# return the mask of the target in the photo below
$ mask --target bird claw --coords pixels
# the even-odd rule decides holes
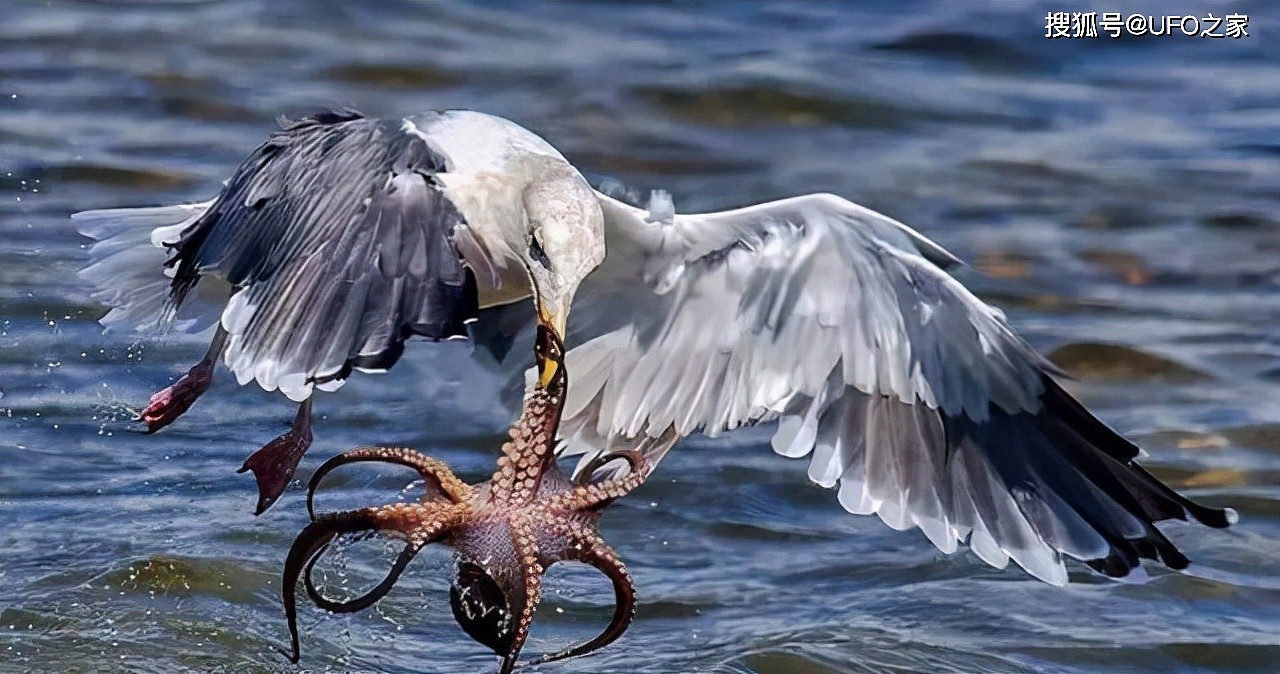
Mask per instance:
[[[309,427],[295,428],[274,439],[248,457],[237,473],[253,472],[259,492],[255,515],[260,515],[278,499],[293,476],[301,459],[312,443],[312,434]]]
[[[150,397],[148,406],[139,413],[133,420],[142,422],[146,425],[148,434],[158,431],[171,423],[187,411],[194,403],[210,386],[214,368],[213,363],[209,361],[202,361],[193,367],[174,384],[157,392]]]

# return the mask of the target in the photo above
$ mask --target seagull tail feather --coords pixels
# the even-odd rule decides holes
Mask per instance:
[[[186,302],[175,309],[170,301],[171,279],[166,264],[169,257],[168,244],[174,242],[206,212],[212,202],[158,207],[106,209],[81,212],[71,216],[77,231],[95,241],[88,249],[88,262],[78,275],[93,287],[92,298],[109,307],[110,311],[99,320],[107,328],[147,334],[157,334],[173,329],[185,332],[200,332],[214,323],[220,312],[220,303],[205,301]]]

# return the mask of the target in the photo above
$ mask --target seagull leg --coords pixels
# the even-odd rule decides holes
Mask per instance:
[[[255,515],[259,515],[272,505],[282,493],[292,477],[301,458],[309,448],[313,440],[311,416],[312,397],[308,397],[299,407],[290,430],[268,443],[248,457],[238,472],[252,471],[259,490],[259,495]]]
[[[219,324],[216,333],[204,358],[195,365],[174,384],[157,392],[150,397],[148,405],[134,420],[143,422],[147,428],[146,433],[153,433],[165,427],[187,411],[196,400],[207,390],[211,383],[216,360],[220,357],[225,345],[228,332]]]

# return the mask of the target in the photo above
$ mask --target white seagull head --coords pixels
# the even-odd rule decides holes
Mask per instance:
[[[539,314],[539,321],[563,340],[570,306],[580,284],[605,258],[605,246],[602,211],[593,191],[580,174],[567,165],[553,164],[546,173],[528,185],[523,194],[527,219],[522,261],[529,273]]]

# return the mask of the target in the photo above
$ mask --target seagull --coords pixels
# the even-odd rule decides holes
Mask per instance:
[[[477,352],[500,356],[542,326],[568,345],[564,366],[573,372],[559,430],[559,457],[579,457],[576,472],[597,467],[599,458],[632,451],[654,466],[684,437],[777,422],[771,448],[787,458],[809,457],[808,477],[821,486],[838,489],[838,503],[854,514],[875,514],[895,530],[917,529],[946,554],[965,546],[998,569],[1014,562],[1036,578],[1058,585],[1067,583],[1066,559],[1076,559],[1107,576],[1126,577],[1146,558],[1182,570],[1189,559],[1154,525],[1172,518],[1224,528],[1237,519],[1233,510],[1204,507],[1177,493],[1134,462],[1140,449],[1093,416],[1058,384],[1062,373],[1012,331],[1002,312],[979,299],[950,274],[962,263],[944,248],[896,220],[831,194],[810,194],[723,212],[678,215],[666,199],[649,209],[633,207],[591,188],[579,171],[545,140],[509,120],[472,111],[430,112],[397,120],[376,120],[352,111],[327,111],[282,124],[232,175],[215,199],[197,204],[85,212],[72,216],[94,243],[84,275],[110,310],[101,321],[112,329],[215,331],[208,355],[174,385],[157,393],[141,416],[152,431],[174,420],[208,387],[216,360],[224,362],[240,383],[278,390],[300,404],[292,428],[245,461],[259,483],[259,514],[281,494],[311,440],[310,409],[314,392],[336,390],[354,371],[380,371],[393,366],[410,337],[473,340]],[[528,370],[527,387],[546,387],[552,374]]]

